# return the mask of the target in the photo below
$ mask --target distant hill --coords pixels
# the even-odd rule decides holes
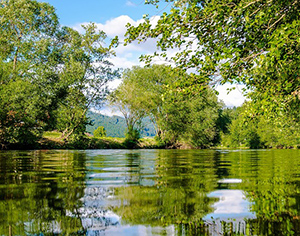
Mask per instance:
[[[114,137],[125,137],[126,123],[124,118],[119,116],[113,116],[111,117],[90,111],[86,114],[90,119],[91,120],[93,125],[88,125],[87,128],[87,132],[93,134],[93,132],[98,126],[102,126],[106,129],[107,136]],[[142,130],[141,135],[143,137],[151,137],[155,136],[155,129],[152,123],[149,118],[144,118],[143,123],[144,129]]]

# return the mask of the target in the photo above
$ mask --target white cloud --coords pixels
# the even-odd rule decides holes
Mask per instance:
[[[116,110],[117,109],[113,109],[109,106],[104,106],[99,110],[97,110],[93,108],[91,108],[91,111],[97,113],[108,116],[113,117],[111,116],[115,116],[124,117],[122,113],[121,112]]]
[[[121,16],[109,20],[105,22],[105,24],[98,23],[97,25],[99,29],[103,30],[108,36],[109,37],[119,36],[120,38],[124,38],[124,35],[126,31],[126,27],[125,27],[127,23],[133,24],[135,23],[129,16],[125,15],[121,15]]]
[[[122,80],[120,79],[116,79],[112,81],[111,80],[108,84],[108,88],[111,90],[114,90],[115,89],[121,84]]]
[[[98,28],[99,29],[104,31],[108,36],[108,37],[112,37],[119,36],[119,38],[123,39],[127,29],[125,26],[129,23],[134,26],[136,26],[143,22],[144,20],[142,19],[135,21],[127,15],[122,15],[117,17],[106,21],[103,25],[103,23],[95,23]],[[73,28],[81,32],[83,31],[81,25],[86,25],[90,23],[88,22],[81,22],[83,23],[76,24]]]
[[[103,116],[104,115],[112,117],[110,116],[116,116],[123,117],[123,114],[121,112],[111,108],[112,107],[103,107],[104,108],[101,108],[100,112]]]
[[[130,68],[135,65],[138,65],[138,59],[135,59],[123,57],[115,57],[108,60],[113,63],[114,67],[119,68]]]
[[[139,43],[135,41],[128,45],[124,47],[124,35],[127,29],[125,24],[129,23],[134,26],[136,26],[144,21],[142,18],[136,21],[126,15],[122,15],[120,16],[109,20],[104,23],[96,23],[98,29],[103,30],[107,34],[109,38],[113,38],[118,35],[120,41],[120,45],[115,49],[116,57],[113,57],[109,60],[118,68],[130,68],[135,65],[143,66],[144,64],[139,61],[139,57],[143,54],[145,55],[149,54],[151,55],[157,50],[156,43],[156,39],[149,39],[145,42]],[[219,93],[219,99],[223,101],[226,106],[230,107],[237,106],[241,106],[245,100],[245,99],[242,93],[243,85],[236,85],[226,84],[224,85],[219,85],[215,88]],[[176,55],[175,54],[180,50],[176,49],[170,49],[167,53],[169,58]],[[156,58],[154,64],[164,64],[165,62],[163,58]],[[152,25],[155,25],[159,18],[159,16],[155,16],[151,18]],[[76,24],[73,28],[82,32],[82,29],[80,25],[89,23],[83,23],[81,24]],[[191,47],[192,50],[196,50],[198,45],[195,40]],[[233,87],[238,87],[234,90],[228,94],[228,89]],[[133,3],[130,1],[128,1],[128,4]]]
[[[242,91],[245,87],[244,85],[239,85],[226,84],[222,85],[218,85],[215,89],[219,92],[218,98],[224,102],[227,107],[236,107],[240,106],[244,103],[245,99],[245,98]],[[236,89],[229,92],[229,89],[233,89],[231,88],[235,88]]]
[[[134,26],[137,26],[145,20],[142,19],[135,21],[127,15],[122,15],[120,16],[109,20],[104,23],[96,23],[97,28],[104,31],[107,34],[108,38],[113,38],[118,35],[120,43],[114,51],[116,52],[116,56],[110,60],[116,67],[125,68],[130,68],[134,65],[143,65],[139,61],[139,57],[143,54],[152,54],[156,49],[156,39],[150,39],[145,42],[138,43],[137,41],[133,42],[125,47],[124,44],[125,34],[127,30],[126,25],[129,23]],[[89,23],[84,22],[76,25],[72,27],[81,32],[83,32],[81,25],[85,25]],[[157,23],[159,16],[151,17],[151,21],[155,24]]]

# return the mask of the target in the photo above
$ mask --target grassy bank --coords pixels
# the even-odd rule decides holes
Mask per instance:
[[[107,137],[95,138],[87,135],[83,137],[79,137],[69,141],[64,141],[61,137],[61,132],[45,132],[42,138],[38,143],[39,148],[44,149],[125,149],[129,148],[146,149],[163,148],[154,138],[143,138],[138,141],[134,146],[129,147],[127,142],[126,142],[125,138]]]
[[[135,143],[129,142],[125,138],[107,137],[96,138],[92,136],[87,135],[74,138],[70,140],[66,141],[61,138],[62,133],[53,131],[51,132],[45,132],[42,137],[37,143],[24,145],[17,144],[3,145],[0,149],[7,150],[21,150],[44,149],[108,149],[193,149],[193,147],[187,143],[183,142],[176,142],[175,144],[167,146],[163,144],[158,142],[155,138],[146,137],[141,139]],[[214,149],[249,149],[249,147],[241,146],[243,147],[234,147],[236,148],[225,146],[215,146],[209,148]],[[288,147],[276,147],[279,149],[286,148]],[[300,144],[299,146],[290,148],[300,148]]]

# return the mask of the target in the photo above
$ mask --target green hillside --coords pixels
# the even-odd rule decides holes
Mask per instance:
[[[119,116],[112,116],[112,117],[89,111],[87,115],[90,119],[92,123],[92,125],[88,125],[87,128],[87,132],[93,134],[93,132],[98,126],[102,126],[106,129],[107,136],[114,137],[125,137],[126,123],[124,118]],[[155,136],[155,129],[152,123],[149,118],[145,118],[143,121],[143,127],[144,127],[141,133],[142,138],[143,137],[151,137]]]

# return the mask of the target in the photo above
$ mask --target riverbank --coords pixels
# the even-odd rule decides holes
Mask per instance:
[[[87,135],[87,136],[75,139],[69,141],[65,141],[61,139],[61,133],[57,132],[45,132],[42,139],[38,143],[39,148],[44,149],[126,149],[130,148],[139,149],[158,149],[165,148],[153,138],[147,137],[141,139],[136,143],[129,143],[125,138],[111,137],[106,137],[96,138],[92,136]]]
[[[61,133],[53,131],[51,132],[45,132],[42,138],[38,141],[36,143],[24,145],[17,144],[3,145],[0,149],[7,150],[21,150],[44,149],[104,149],[196,149],[186,143],[180,142],[169,146],[161,143],[153,137],[147,137],[139,139],[139,141],[134,143],[129,141],[124,138],[112,137],[106,137],[96,138],[92,136],[88,135],[79,137],[68,141],[63,140],[61,137]],[[214,146],[209,149],[232,149],[232,147],[222,146]],[[295,147],[277,147],[274,149],[299,149],[300,145]],[[236,147],[233,149],[249,149],[249,147],[242,146],[244,147]]]

